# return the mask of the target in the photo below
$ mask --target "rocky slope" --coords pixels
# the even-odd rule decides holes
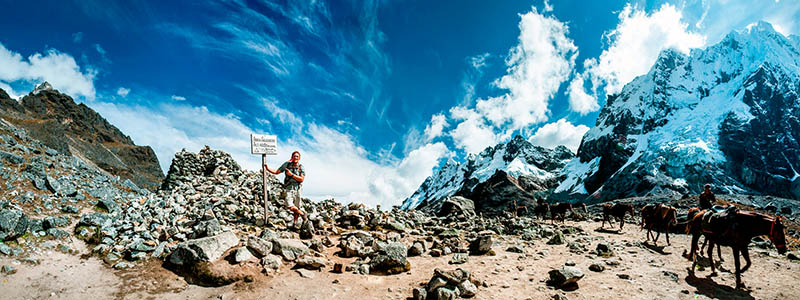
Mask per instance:
[[[471,153],[463,164],[450,159],[434,174],[426,179],[414,194],[404,200],[401,209],[426,209],[437,212],[444,198],[454,195],[463,195],[476,201],[477,207],[496,208],[507,205],[506,200],[498,199],[491,199],[484,201],[485,197],[481,196],[489,192],[482,187],[498,186],[496,184],[482,185],[480,189],[475,190],[476,186],[493,178],[495,183],[500,183],[511,188],[509,192],[524,196],[520,201],[532,201],[537,193],[554,187],[559,182],[563,175],[560,171],[571,158],[575,155],[565,147],[561,146],[551,149],[535,146],[520,136],[516,136],[507,143],[489,147],[477,155]],[[498,169],[503,172],[497,174]]]
[[[702,50],[693,50],[688,56],[673,50],[663,51],[650,71],[627,84],[619,94],[609,96],[594,126],[583,137],[576,159],[570,162],[563,172],[567,176],[555,192],[591,196],[599,201],[634,196],[661,194],[681,195],[700,192],[704,183],[712,183],[716,193],[742,193],[775,195],[795,199],[800,198],[800,176],[796,171],[800,166],[800,100],[800,44],[797,36],[786,37],[776,32],[770,24],[761,22],[740,31],[730,33],[719,43]]]
[[[30,136],[62,154],[78,156],[112,175],[130,180],[140,187],[153,190],[159,186],[164,177],[154,151],[148,146],[138,146],[126,135],[90,108],[83,104],[76,104],[70,96],[60,93],[45,82],[39,86],[32,92],[18,100],[12,99],[4,91],[0,90],[0,117],[25,130]]]

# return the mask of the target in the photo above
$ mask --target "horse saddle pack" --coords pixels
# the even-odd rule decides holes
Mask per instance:
[[[730,206],[719,211],[711,210],[707,211],[702,217],[702,227],[704,232],[720,236],[725,236],[735,231],[736,227],[735,216],[738,210],[735,206]]]

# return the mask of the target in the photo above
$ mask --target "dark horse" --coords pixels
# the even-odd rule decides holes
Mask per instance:
[[[717,275],[712,255],[714,245],[730,246],[733,251],[736,281],[736,289],[745,287],[741,281],[741,274],[747,270],[751,264],[748,246],[754,236],[767,235],[777,249],[779,254],[784,254],[786,250],[784,231],[784,226],[780,217],[774,217],[764,214],[748,211],[739,211],[734,209],[727,212],[729,216],[717,217],[712,217],[713,212],[707,211],[696,214],[687,224],[687,233],[693,234],[690,255],[694,261],[689,272],[693,273],[697,263],[696,255],[698,242],[700,235],[704,235],[709,242],[708,257],[710,261],[712,270],[712,276]],[[741,269],[739,256],[740,252],[745,261],[745,266]]]
[[[540,202],[535,208],[534,206],[534,215],[540,217],[543,221],[546,217],[549,210],[549,204],[544,202]]]
[[[657,231],[656,235],[653,239],[655,245],[660,235],[660,230],[665,232],[667,245],[670,245],[669,238],[669,226],[677,223],[676,213],[676,209],[672,207],[659,204],[650,204],[643,207],[641,211],[641,227],[642,229],[646,227],[648,229],[646,237],[646,241],[649,241],[652,235],[651,230],[655,227]]]
[[[562,223],[564,223],[566,214],[568,211],[572,212],[572,204],[568,202],[565,202],[561,203],[557,203],[550,206],[551,219],[551,223],[553,223],[557,216],[558,217],[560,218]]]
[[[687,224],[699,213],[703,214],[706,210],[699,208],[690,208],[687,213]],[[704,238],[703,244],[701,245],[699,249],[700,253],[702,253],[706,247],[708,243],[708,239]],[[721,249],[719,245],[717,245],[718,260],[720,261],[724,261],[724,260],[721,255]],[[691,253],[686,257],[690,260],[694,259],[693,258],[694,253]]]
[[[624,218],[626,213],[630,213],[633,218],[635,216],[634,209],[633,205],[629,204],[625,204],[617,203],[612,205],[611,203],[606,203],[603,207],[603,221],[601,225],[602,229],[607,221],[613,228],[612,217],[618,219],[620,223],[620,232],[624,226]]]

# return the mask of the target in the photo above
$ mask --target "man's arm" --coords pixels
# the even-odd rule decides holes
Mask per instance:
[[[300,183],[302,183],[304,180],[304,174],[296,175],[287,169],[286,172],[286,176],[287,176],[295,180]]]
[[[266,163],[263,166],[267,171],[268,172],[276,175],[281,173],[280,172],[279,170],[274,170],[269,168],[267,164]]]

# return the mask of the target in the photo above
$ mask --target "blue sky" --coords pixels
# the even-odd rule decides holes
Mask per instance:
[[[758,20],[768,20],[783,34],[800,33],[799,3],[790,1],[467,1],[225,1],[204,3],[197,1],[47,1],[3,1],[4,17],[0,19],[0,87],[19,97],[45,80],[101,113],[138,143],[153,146],[165,171],[173,154],[183,148],[197,152],[204,144],[230,152],[245,168],[257,169],[260,158],[249,154],[249,133],[270,133],[279,135],[281,154],[267,161],[278,165],[293,150],[301,150],[309,175],[305,194],[313,199],[335,197],[340,200],[389,205],[400,203],[447,157],[462,161],[464,156],[520,134],[536,144],[551,148],[562,143],[575,151],[583,133],[593,125],[606,94],[613,93],[636,76],[646,73],[659,51],[670,47],[685,52],[710,45],[732,30],[738,30]]]

